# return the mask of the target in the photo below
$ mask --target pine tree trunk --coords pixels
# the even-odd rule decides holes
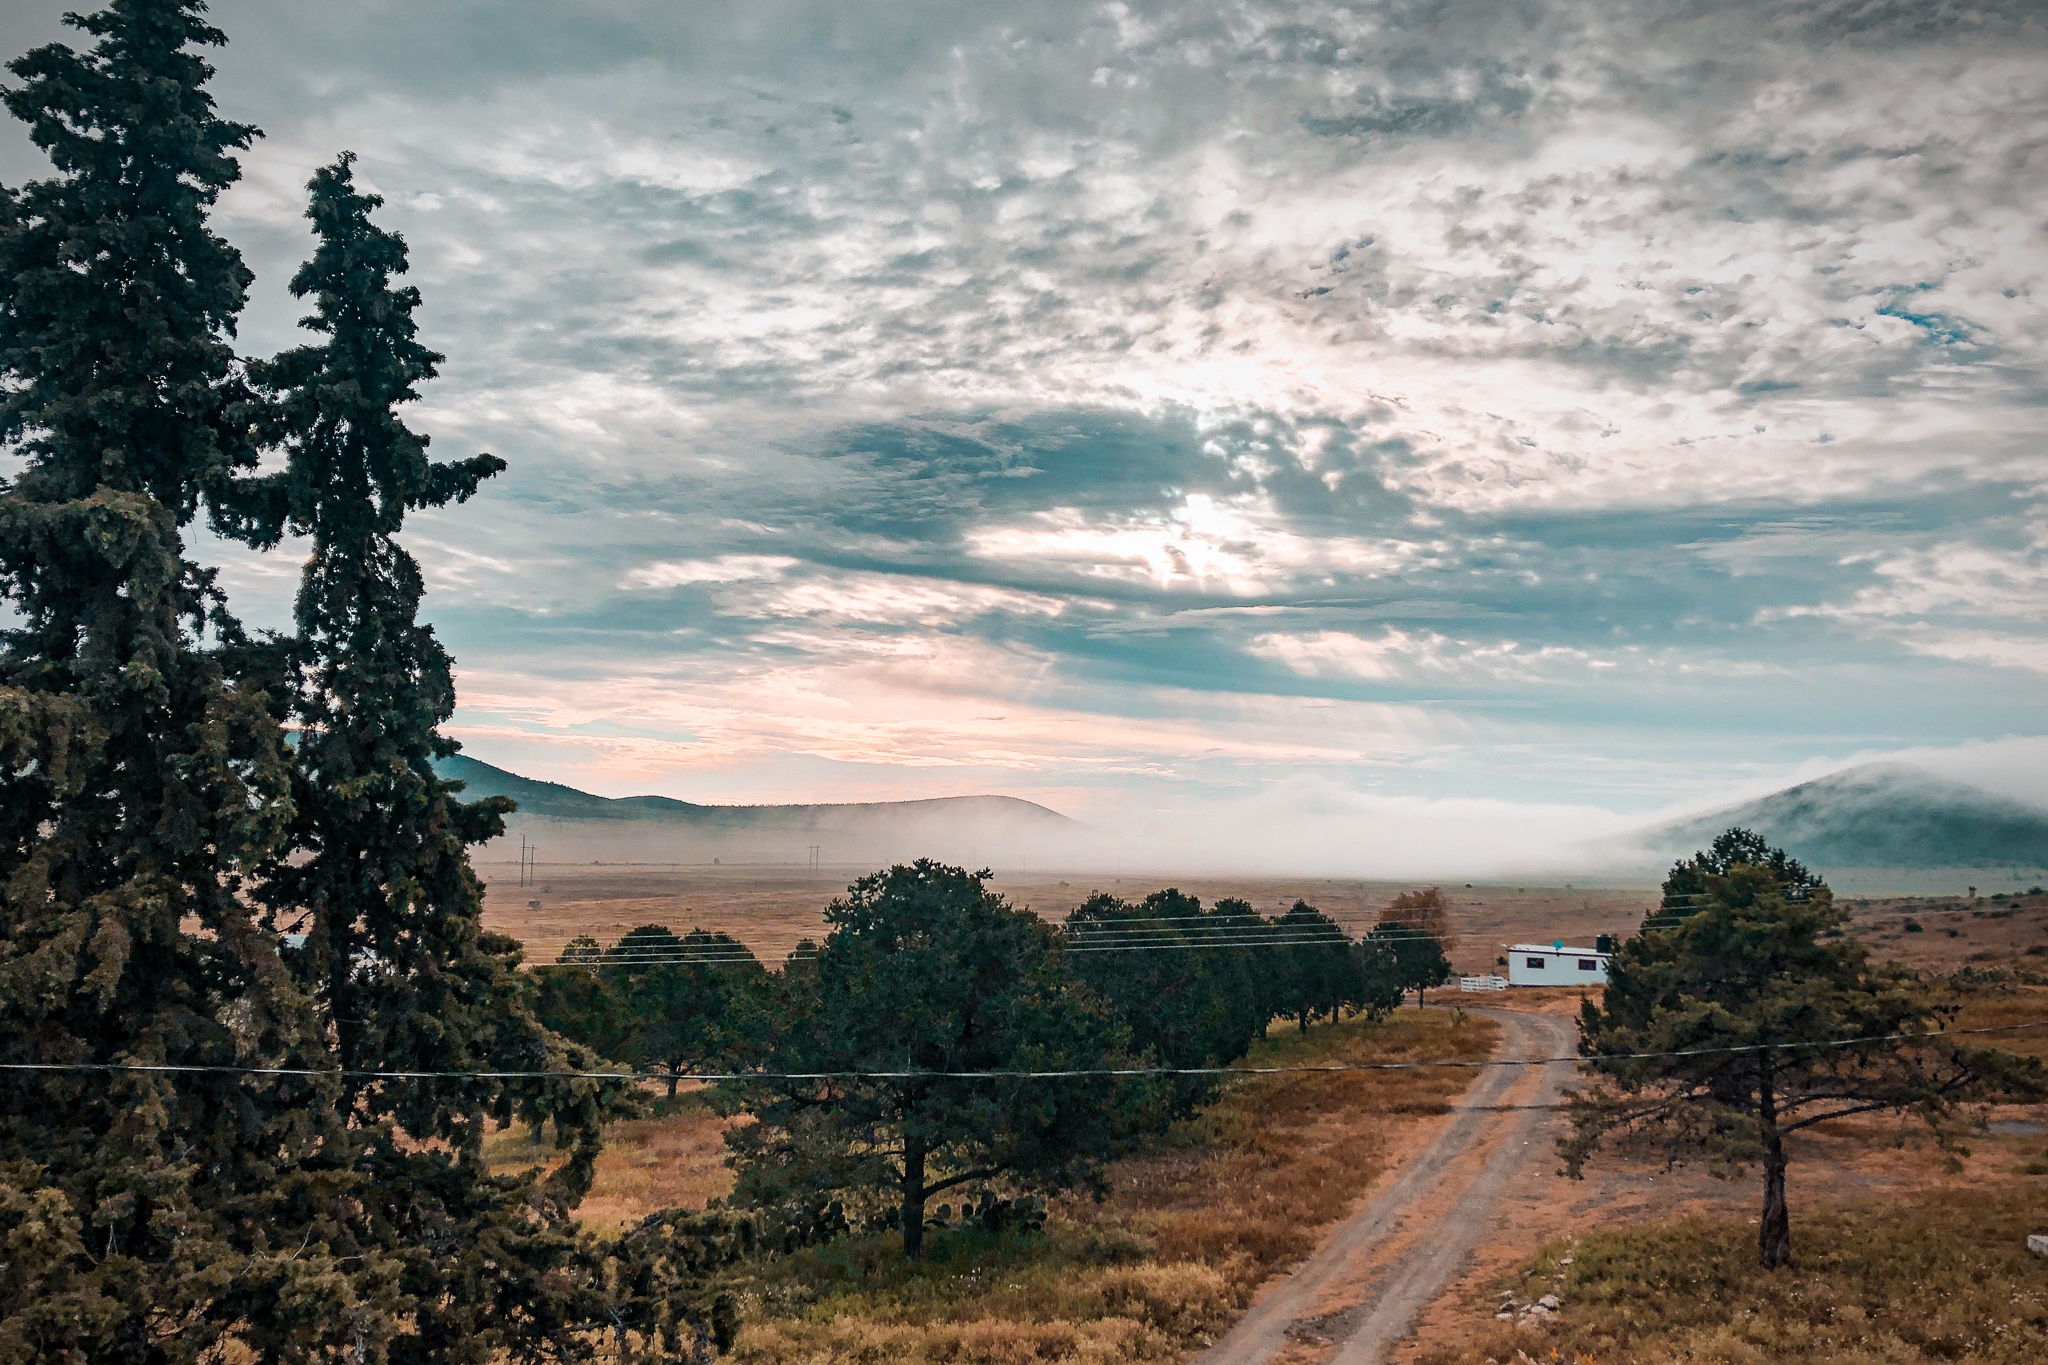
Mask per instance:
[[[1785,1185],[1787,1161],[1782,1134],[1777,1126],[1774,1090],[1767,1070],[1759,1094],[1759,1118],[1764,1149],[1765,1192],[1759,1224],[1759,1259],[1764,1268],[1776,1270],[1791,1264],[1791,1247]]]
[[[926,1146],[923,1139],[906,1134],[901,1188],[902,1200],[901,1225],[904,1251],[907,1258],[914,1261],[921,1258],[924,1228]]]

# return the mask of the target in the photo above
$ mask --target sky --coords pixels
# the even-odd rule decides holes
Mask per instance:
[[[219,107],[265,129],[217,220],[258,274],[239,342],[253,356],[293,344],[305,179],[345,148],[411,247],[425,339],[448,359],[411,418],[445,459],[491,450],[511,468],[468,505],[416,517],[406,540],[430,573],[430,616],[460,662],[456,734],[474,757],[595,791],[721,801],[863,800],[1000,791],[1091,820],[1198,818],[1221,839],[1322,816],[1394,845],[1433,829],[1536,840],[1625,825],[1905,750],[2048,797],[2038,741],[2048,730],[2048,30],[2032,0],[1066,4],[768,0],[739,7],[608,0],[220,0]],[[207,545],[249,621],[283,624],[298,560]],[[59,36],[59,4],[3,0],[0,34],[10,52]],[[0,141],[0,180],[39,170],[12,129]]]

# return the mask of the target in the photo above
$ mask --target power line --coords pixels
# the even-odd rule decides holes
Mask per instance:
[[[1187,941],[1118,942],[1096,945],[1065,945],[1063,951],[1072,955],[1114,952],[1165,951],[1237,951],[1262,948],[1313,947],[1351,948],[1367,942],[1386,942],[1390,939],[1355,940],[1325,935],[1297,937],[1213,938]],[[753,953],[699,954],[653,950],[637,952],[595,948],[588,957],[558,956],[554,962],[534,965],[629,966],[760,963],[762,959]],[[821,951],[799,952],[792,950],[783,960],[814,961],[821,957]]]
[[[1068,935],[1067,952],[1157,951],[1348,945],[1367,941],[1398,943],[1438,938],[1420,931],[1384,932],[1373,929],[1357,940],[1337,931],[1350,926],[1332,919],[1327,928],[1305,924],[1295,926],[1246,915],[1202,916],[1120,917],[1116,920],[1065,921],[1055,926]],[[621,949],[592,944],[589,957],[562,958],[574,940],[523,940],[520,946],[536,959],[554,951],[557,961],[537,965],[624,966],[745,964],[767,960],[743,945],[730,950]],[[1642,930],[1668,929],[1684,923],[1699,910],[1674,914],[1649,914],[1639,923]],[[1997,913],[1954,906],[1898,912],[1905,916],[1972,913],[1988,918]],[[818,951],[784,953],[785,960],[814,961]],[[1187,923],[1187,929],[1141,927],[1145,925]],[[1868,926],[1869,920],[1858,922],[1853,911],[1849,927]]]
[[[1731,1055],[1811,1049],[1847,1048],[1887,1042],[1923,1042],[1945,1037],[2015,1032],[2048,1026],[2048,1018],[2015,1024],[1923,1033],[1898,1033],[1853,1038],[1602,1055],[1534,1058],[1205,1067],[1108,1067],[1013,1071],[955,1071],[920,1069],[876,1069],[809,1072],[583,1071],[382,1071],[364,1069],[267,1067],[233,1065],[125,1063],[120,1062],[0,1063],[0,1071],[233,1075],[384,1080],[574,1080],[670,1082],[886,1080],[943,1079],[1033,1080],[1176,1076],[1239,1076],[1342,1073],[1436,1069],[1487,1069]]]
[[[1372,932],[1355,939],[1343,933],[1340,926],[1297,926],[1270,924],[1263,926],[1217,926],[1212,930],[1061,926],[1070,942],[1149,940],[1173,946],[1203,947],[1217,944],[1250,946],[1274,943],[1350,944],[1368,941],[1397,942],[1431,939],[1441,942],[1441,936],[1422,931]],[[622,956],[646,953],[664,954],[678,951],[701,951],[692,948],[671,949],[650,938],[639,940],[634,947],[626,947],[624,938],[607,948],[591,936],[578,936],[597,952]],[[536,953],[584,945],[577,939],[521,939],[521,946]],[[735,945],[709,945],[700,950],[715,952]]]

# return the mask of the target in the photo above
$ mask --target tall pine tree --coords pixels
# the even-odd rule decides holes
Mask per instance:
[[[118,0],[73,24],[97,40],[87,53],[52,45],[15,60],[5,101],[53,161],[55,176],[0,194],[0,432],[21,471],[0,489],[0,583],[15,617],[0,637],[0,1322],[0,1360],[529,1361],[589,1358],[608,1335],[671,1355],[695,1349],[701,1297],[684,1292],[743,1244],[743,1231],[670,1215],[608,1244],[579,1235],[566,1211],[588,1180],[604,1092],[550,1072],[573,1059],[520,1005],[514,944],[483,934],[465,845],[498,829],[498,807],[462,805],[429,768],[453,696],[446,656],[416,619],[420,572],[391,538],[406,510],[466,495],[497,462],[434,466],[392,412],[436,361],[412,337],[413,294],[390,288],[404,245],[372,227],[343,161],[314,183],[321,251],[296,281],[327,344],[288,353],[243,382],[230,341],[249,275],[206,218],[255,130],[217,118],[195,48],[222,43],[197,0]],[[292,639],[252,644],[183,547],[182,530],[210,502],[218,526],[260,543],[301,528],[315,546]],[[552,1117],[573,1153],[548,1179],[491,1177],[479,1152],[488,1116]],[[249,475],[264,440],[287,448],[280,474]],[[530,1073],[398,1079],[400,1070]]]
[[[321,1022],[242,892],[245,873],[276,848],[290,816],[285,749],[262,696],[226,677],[211,645],[240,638],[208,575],[186,557],[181,535],[205,492],[254,459],[230,339],[249,277],[235,250],[208,229],[207,209],[239,173],[234,156],[255,130],[220,119],[203,87],[211,68],[189,49],[223,41],[191,0],[124,0],[72,24],[96,40],[88,52],[53,44],[14,60],[3,101],[53,163],[55,175],[0,194],[0,435],[21,466],[0,492],[0,586],[14,615],[0,649],[0,1061],[70,1069],[0,1072],[0,1353],[23,1358],[187,1360],[214,1349],[245,1315],[237,1295],[320,1272],[292,1262],[293,1201],[310,1197],[296,1168],[332,1138],[324,1079],[133,1068],[324,1065]]]
[[[454,690],[449,657],[418,614],[424,587],[419,565],[395,538],[409,510],[464,500],[504,463],[488,454],[450,465],[429,461],[426,440],[397,416],[442,359],[416,339],[417,290],[392,284],[406,269],[405,243],[369,220],[381,200],[356,190],[349,155],[312,177],[310,209],[318,247],[290,284],[293,295],[316,303],[302,325],[325,339],[250,368],[255,385],[273,398],[271,431],[288,455],[282,470],[238,481],[223,502],[223,526],[259,547],[273,547],[287,531],[310,537],[286,660],[296,749],[294,857],[271,866],[261,893],[288,927],[309,933],[297,965],[332,1019],[346,1107],[352,1121],[396,1120],[411,1137],[475,1146],[485,1109],[505,1100],[503,1085],[468,1079],[386,1082],[362,1072],[532,1070],[546,1067],[549,1039],[524,1010],[510,973],[516,944],[481,932],[481,888],[467,862],[466,847],[502,832],[503,799],[462,804],[431,763],[456,749],[436,728],[453,712]]]
[[[587,1189],[613,1084],[532,1075],[591,1068],[597,1059],[549,1034],[531,1015],[516,975],[518,944],[481,928],[482,889],[467,860],[467,846],[502,833],[505,799],[463,803],[431,764],[457,747],[438,732],[455,704],[451,660],[419,613],[424,587],[420,566],[395,538],[409,511],[465,500],[504,463],[491,455],[438,464],[398,413],[442,360],[416,339],[417,290],[394,283],[407,269],[406,243],[370,220],[381,199],[358,189],[347,154],[310,181],[316,251],[290,285],[315,308],[302,324],[323,339],[250,368],[255,387],[270,399],[268,433],[287,454],[281,470],[236,481],[220,500],[222,527],[263,548],[292,532],[311,539],[295,610],[296,634],[281,647],[296,748],[291,855],[271,861],[257,894],[306,944],[287,956],[331,1024],[357,1213],[338,1233],[355,1246],[375,1246],[356,1285],[379,1298],[381,1344],[395,1360],[545,1359],[582,1354],[592,1322],[650,1332],[688,1305],[672,1274],[642,1273],[642,1289],[621,1293],[619,1265],[646,1259],[634,1248],[581,1243],[568,1213]],[[493,1179],[481,1150],[491,1119],[552,1123],[569,1158],[545,1178]],[[663,1263],[708,1254],[678,1223],[665,1236]]]

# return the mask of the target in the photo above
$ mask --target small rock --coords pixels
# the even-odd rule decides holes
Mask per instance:
[[[2038,1256],[2048,1257],[2048,1235],[2040,1234],[2029,1234],[2026,1240],[2026,1244],[2029,1251]]]
[[[1546,1294],[1536,1302],[1539,1307],[1554,1311],[1561,1307],[1561,1302],[1555,1294]]]
[[[1560,1259],[1559,1266],[1571,1266],[1574,1262],[1574,1256],[1567,1254]]]
[[[1511,1321],[1515,1318],[1515,1314],[1512,1310],[1504,1309],[1494,1315],[1496,1320]]]

